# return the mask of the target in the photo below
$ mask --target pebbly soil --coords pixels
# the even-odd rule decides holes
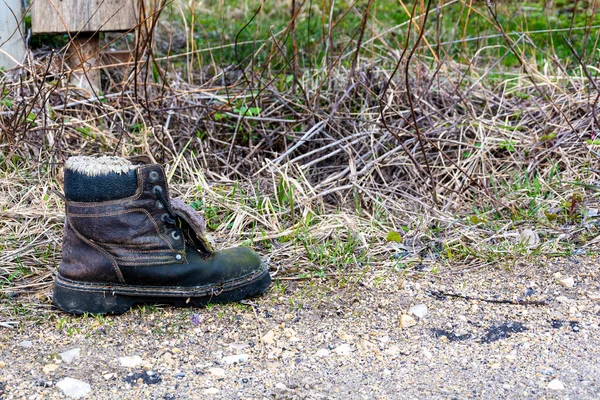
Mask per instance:
[[[176,309],[168,307],[141,307],[117,317],[73,317],[57,311],[42,317],[23,320],[13,329],[0,327],[0,399],[65,399],[64,378],[74,378],[72,397],[84,392],[84,398],[113,399],[369,399],[561,398],[600,399],[600,288],[598,258],[539,259],[509,269],[492,267],[438,274],[413,272],[404,274],[372,270],[357,278],[318,280],[282,280],[263,296],[245,304],[218,305],[200,309]],[[420,318],[408,315],[411,305],[424,304],[428,313]],[[521,304],[493,303],[480,299],[517,302]],[[464,295],[471,298],[451,297],[447,293]]]

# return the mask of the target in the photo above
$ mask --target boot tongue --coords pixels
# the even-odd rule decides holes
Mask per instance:
[[[214,252],[212,246],[205,237],[206,225],[204,218],[194,209],[179,198],[173,198],[171,201],[171,207],[176,214],[180,221],[180,227],[186,241],[191,244],[202,254],[206,256],[210,256]]]

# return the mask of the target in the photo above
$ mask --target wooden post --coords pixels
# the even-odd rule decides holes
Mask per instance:
[[[100,47],[99,34],[95,33],[81,33],[72,39],[68,49],[67,58],[67,63],[73,71],[70,77],[71,83],[85,90],[90,93],[97,93],[101,86],[101,80],[100,71],[98,68],[101,63],[99,61],[99,55]]]
[[[31,5],[32,27],[32,33],[37,34],[63,33],[68,32],[74,35],[79,32],[111,32],[127,31],[136,26],[135,0],[32,0]]]
[[[99,33],[109,31],[127,31],[133,29],[136,25],[136,0],[32,0],[31,6],[32,26],[32,33],[37,34],[68,33],[72,39],[68,52],[67,61],[72,70],[71,81],[76,85],[92,93],[96,93],[100,87],[100,60]]]
[[[0,0],[0,67],[5,68],[11,68],[22,62],[25,54],[24,31],[24,27],[22,23],[22,5],[21,0]]]

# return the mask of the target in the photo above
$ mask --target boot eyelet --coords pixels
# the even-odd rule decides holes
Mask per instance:
[[[159,178],[159,175],[157,171],[151,171],[148,176],[149,176],[149,180],[152,182],[156,182]]]
[[[163,213],[160,218],[162,222],[165,222],[166,223],[168,216],[168,214],[164,213]]]
[[[174,240],[179,240],[181,236],[180,235],[177,231],[172,231],[171,236]]]
[[[162,195],[163,190],[161,186],[155,185],[157,186],[154,186],[152,190],[154,194],[156,194],[161,193]]]
[[[176,256],[175,254],[175,259],[179,261],[182,260],[182,256],[181,254],[177,254]]]
[[[156,200],[155,206],[159,209],[163,209],[164,207],[165,206],[161,203],[163,202],[157,201]]]

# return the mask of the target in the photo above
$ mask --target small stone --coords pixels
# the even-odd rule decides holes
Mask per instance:
[[[210,374],[218,378],[221,378],[225,376],[225,370],[221,368],[209,368],[208,371]]]
[[[400,317],[400,324],[401,328],[408,328],[413,326],[416,325],[416,322],[414,318],[409,315],[405,314],[402,314]]]
[[[19,346],[26,348],[29,348],[33,346],[33,345],[32,341],[26,340],[19,342]]]
[[[350,355],[352,351],[352,347],[349,344],[345,343],[337,347],[333,350],[336,354],[344,356],[346,356]]]
[[[564,384],[559,380],[558,379],[554,379],[548,383],[547,389],[554,390],[564,390],[565,388]]]
[[[565,296],[558,296],[557,298],[556,296],[556,301],[560,303],[569,303],[573,301],[571,300]]]
[[[354,340],[354,336],[349,334],[344,333],[339,337],[343,340],[348,342],[352,342]]]
[[[58,355],[61,357],[62,361],[68,364],[72,363],[75,359],[79,358],[80,354],[80,348],[74,348],[61,353]]]
[[[104,374],[103,377],[105,380],[109,380],[113,379],[116,375],[113,373],[106,373],[108,374]]]
[[[6,363],[5,362],[0,360],[0,368],[4,368],[6,365]]]
[[[59,367],[57,364],[47,364],[49,365],[45,365],[42,370],[46,374],[48,374],[56,371]]]
[[[385,352],[386,354],[392,356],[396,356],[400,354],[400,347],[397,345],[393,345],[386,349]]]
[[[231,364],[242,363],[246,362],[249,360],[249,356],[246,354],[237,354],[239,355],[234,355],[223,357],[223,361],[227,364]]]
[[[362,339],[360,342],[360,346],[362,350],[366,352],[369,351],[373,351],[377,348],[376,347],[375,343],[365,339]]]
[[[168,365],[173,364],[174,360],[173,354],[171,352],[167,351],[168,352],[165,352],[161,358],[162,359],[164,363]]]
[[[572,288],[575,284],[574,278],[572,277],[569,277],[559,280],[559,283],[563,286],[567,288]]]
[[[530,229],[524,229],[520,234],[518,238],[519,243],[529,248],[535,247],[539,245],[540,241],[539,235],[534,231]]]
[[[286,385],[282,383],[277,383],[275,386],[275,393],[280,396],[285,396],[288,391],[288,389]]]
[[[424,348],[422,351],[423,354],[425,358],[430,359],[428,360],[432,359],[433,355],[428,349]]]
[[[262,338],[263,343],[268,344],[274,344],[275,342],[274,338],[275,336],[274,332],[273,330],[269,330]]]
[[[326,349],[319,349],[315,354],[316,357],[328,357],[330,355],[330,351]]]
[[[420,319],[424,318],[427,315],[428,311],[427,306],[424,304],[419,304],[412,306],[409,310],[409,314],[411,314],[416,317]]]
[[[512,362],[516,360],[517,358],[517,357],[516,353],[512,352],[508,354],[504,357],[509,361]]]
[[[599,301],[600,299],[600,293],[588,293],[588,297],[593,301]]]
[[[67,377],[59,381],[56,385],[67,397],[76,398],[80,398],[85,396],[91,392],[91,386],[86,382],[71,378]]]
[[[574,315],[578,313],[579,311],[577,307],[575,306],[570,306],[569,309],[569,314]]]
[[[284,330],[284,334],[286,338],[291,339],[289,338],[295,337],[296,333],[293,329],[289,328],[285,328]]]
[[[215,394],[219,393],[219,389],[215,388],[216,387],[212,387],[204,390],[204,394]]]
[[[118,359],[120,363],[123,367],[133,368],[141,364],[143,364],[143,361],[141,357],[136,355],[137,356],[129,356],[121,357]]]

